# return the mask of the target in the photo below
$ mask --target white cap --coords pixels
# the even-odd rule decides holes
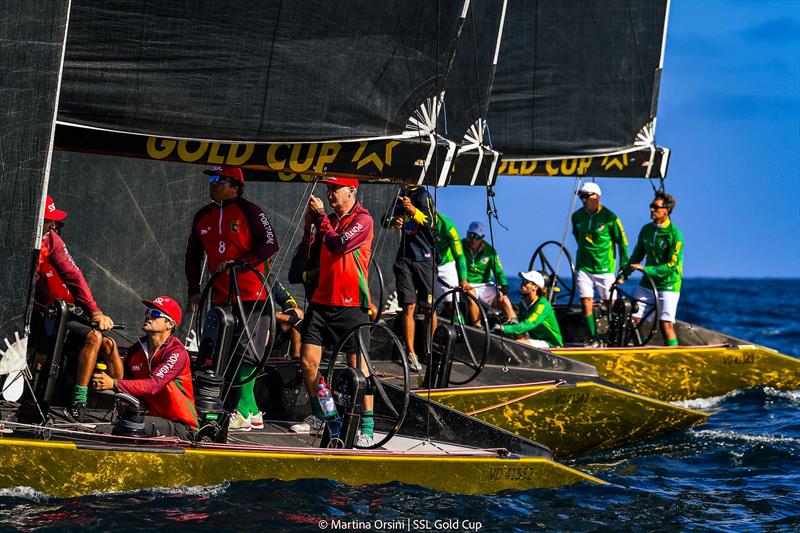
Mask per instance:
[[[526,281],[532,282],[540,288],[544,288],[545,283],[544,278],[541,273],[535,270],[527,272],[520,272],[519,277]]]
[[[593,182],[586,182],[579,189],[577,194],[596,194],[601,197],[601,190],[598,184]]]

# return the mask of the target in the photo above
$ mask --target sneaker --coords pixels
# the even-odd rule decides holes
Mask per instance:
[[[263,413],[259,411],[258,413],[250,415],[250,420],[251,426],[253,430],[264,430]]]
[[[63,412],[64,416],[69,420],[74,423],[84,423],[86,416],[86,403],[78,403],[64,409]]]
[[[297,433],[314,433],[318,432],[322,429],[323,425],[323,421],[319,419],[314,415],[310,415],[306,417],[302,423],[292,425],[290,428],[291,431]]]
[[[229,424],[228,428],[230,431],[245,432],[249,432],[252,427],[251,421],[249,416],[246,418],[240,413],[236,410],[232,414]],[[263,421],[262,424],[263,427]]]
[[[374,435],[359,434],[357,439],[354,445],[359,448],[368,448],[374,446]]]
[[[409,367],[412,371],[421,372],[422,368],[415,353],[409,353],[408,356]]]

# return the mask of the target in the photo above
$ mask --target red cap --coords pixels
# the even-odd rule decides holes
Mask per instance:
[[[359,180],[351,178],[335,177],[329,177],[321,180],[322,183],[328,183],[340,186],[351,186],[357,189],[359,186]]]
[[[215,166],[211,168],[213,169],[203,171],[205,172],[203,173],[210,176],[214,175],[218,175],[244,183],[244,179],[243,174],[241,169],[237,167],[219,166]]]
[[[44,218],[46,220],[50,220],[58,222],[62,221],[67,215],[66,211],[59,210],[56,208],[52,197],[48,195],[46,199],[46,204]]]
[[[142,300],[143,303],[149,307],[157,309],[166,314],[176,325],[176,326],[180,324],[182,317],[182,313],[181,306],[172,298],[168,296],[159,296],[151,300]]]

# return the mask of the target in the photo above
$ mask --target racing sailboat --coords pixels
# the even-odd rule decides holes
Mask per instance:
[[[139,434],[110,434],[135,410],[135,398],[93,396],[91,418],[83,424],[67,423],[55,409],[72,372],[63,342],[65,322],[75,314],[62,301],[43,313],[53,338],[48,368],[38,371],[27,367],[31,331],[32,295],[46,194],[55,192],[73,214],[64,234],[81,264],[90,264],[105,276],[91,282],[106,311],[135,325],[139,299],[160,292],[185,293],[185,283],[168,250],[180,249],[191,211],[201,204],[202,181],[188,179],[188,169],[170,162],[242,166],[259,177],[300,183],[282,199],[298,193],[300,206],[315,184],[302,178],[304,172],[438,184],[448,172],[456,145],[436,133],[436,119],[468,2],[405,2],[394,7],[359,1],[336,6],[309,2],[249,5],[221,12],[213,1],[185,6],[138,0],[99,5],[85,0],[49,0],[45,6],[13,1],[2,22],[7,44],[2,55],[4,97],[10,109],[2,142],[4,181],[0,194],[5,266],[0,288],[0,338],[5,339],[0,369],[22,377],[3,382],[4,393],[22,378],[25,409],[7,397],[1,407],[3,426],[1,487],[27,486],[58,496],[174,485],[200,485],[238,479],[323,477],[354,484],[398,481],[458,492],[489,492],[601,481],[554,462],[547,448],[408,393],[409,389],[371,381],[395,421],[380,427],[382,450],[328,449],[332,436],[292,435],[281,420],[266,422],[267,430],[238,440],[228,439],[223,412],[212,410],[220,390],[207,386],[202,431],[193,442],[146,438]],[[296,374],[295,360],[275,363],[269,375]],[[333,384],[352,375],[330,361],[326,369]],[[293,389],[279,386],[269,397],[292,396]],[[128,402],[128,414],[115,415],[115,406]],[[296,230],[298,210],[283,226]],[[287,232],[283,243],[288,255],[293,235]],[[112,156],[138,157],[151,160],[136,162]],[[53,147],[70,152],[53,156]],[[277,192],[278,184],[260,194]]]

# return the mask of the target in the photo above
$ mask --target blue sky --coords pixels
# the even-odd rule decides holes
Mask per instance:
[[[772,1],[710,1],[678,0],[672,2],[656,132],[657,143],[673,149],[666,189],[679,201],[672,218],[684,234],[686,277],[800,277],[800,0]],[[501,177],[496,188],[500,220],[509,230],[495,227],[495,240],[506,270],[514,273],[527,267],[531,253],[542,240],[561,240],[568,211],[572,179]],[[646,180],[597,180],[603,189],[603,201],[622,218],[632,247],[639,230],[649,219],[648,205],[653,191]],[[471,219],[485,220],[485,189],[454,187],[438,191],[438,208],[453,219],[463,235]],[[568,244],[573,251],[575,242],[569,235]]]

